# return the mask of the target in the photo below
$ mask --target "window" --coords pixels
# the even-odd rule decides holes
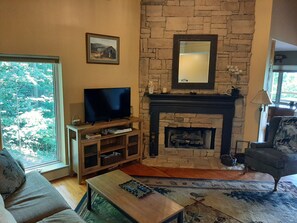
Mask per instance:
[[[278,105],[288,105],[291,103],[297,103],[297,84],[296,86],[297,80],[297,68],[296,70],[292,69],[288,70],[279,69],[275,69],[272,75],[271,96],[273,102]]]
[[[63,148],[61,137],[62,132],[61,113],[59,111],[62,100],[61,95],[59,91],[61,84],[58,71],[59,61],[57,57],[40,57],[22,56],[0,55],[0,112],[2,147],[8,149],[15,158],[21,160],[26,168],[40,167],[42,165],[53,163],[61,160],[61,148]]]

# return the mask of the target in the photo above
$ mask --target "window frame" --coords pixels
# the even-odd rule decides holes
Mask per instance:
[[[289,104],[287,103],[281,102],[282,85],[283,83],[284,74],[285,72],[289,73],[291,72],[297,73],[297,66],[289,65],[276,65],[272,67],[274,68],[273,69],[272,74],[277,72],[279,76],[278,77],[278,81],[277,85],[276,96],[275,101],[273,101],[275,105],[289,106]]]
[[[30,170],[39,169],[43,167],[47,167],[54,164],[62,163],[66,164],[68,162],[66,158],[65,139],[64,118],[63,95],[62,69],[59,57],[55,56],[50,56],[28,55],[20,55],[0,54],[0,62],[12,62],[45,63],[49,63],[53,65],[53,81],[55,108],[54,106],[55,111],[56,133],[57,148],[56,155],[57,160],[41,164],[26,168],[26,170]],[[0,120],[0,151],[3,147],[2,136],[1,128],[2,130],[1,123],[1,118]]]

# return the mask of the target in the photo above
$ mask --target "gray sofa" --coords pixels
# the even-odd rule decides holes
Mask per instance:
[[[26,223],[41,222],[53,222],[57,223],[61,222],[74,223],[79,223],[84,222],[70,207],[64,199],[56,189],[38,172],[34,171],[26,174],[26,181],[14,192],[5,199],[4,202],[6,210],[10,212],[16,221],[20,223],[22,222]]]

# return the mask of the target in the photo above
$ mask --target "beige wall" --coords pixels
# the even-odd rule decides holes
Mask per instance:
[[[252,45],[252,53],[250,71],[250,75],[248,87],[248,94],[246,100],[246,107],[244,129],[244,139],[251,141],[257,141],[258,128],[259,118],[259,105],[253,104],[250,102],[259,90],[263,89],[265,72],[267,72],[267,66],[269,58],[270,46],[271,37],[270,36],[271,19],[272,13],[272,4],[273,0],[257,0],[255,8],[255,20],[256,18],[254,37]]]
[[[60,56],[63,67],[65,122],[69,123],[72,115],[83,112],[83,89],[90,87],[113,87],[128,86],[132,87],[132,102],[134,114],[139,114],[139,104],[138,91],[139,77],[138,72],[140,28],[140,0],[28,0],[24,1],[18,0],[0,0],[0,53],[50,55]],[[256,140],[258,125],[258,106],[250,103],[255,94],[263,87],[264,77],[269,50],[272,3],[276,6],[284,0],[256,0],[256,23],[252,49],[252,53],[250,70],[246,67],[246,73],[250,73],[248,88],[248,93],[245,101],[246,107],[244,120],[244,140]],[[120,36],[120,65],[87,64],[85,57],[85,32]],[[297,29],[287,28],[285,33],[280,29],[285,28],[282,24],[283,16],[281,20],[277,13],[273,23],[277,23],[280,27],[272,29],[272,36],[294,44],[292,40],[279,37],[276,33],[293,36]],[[226,78],[224,70],[227,64],[232,63],[231,59],[222,58],[223,64],[218,63],[220,80]],[[151,35],[156,38],[160,36],[158,26],[165,21],[151,21],[153,25]],[[210,32],[209,23],[202,22],[201,26],[205,34]],[[172,52],[165,49],[163,55],[167,63],[171,58]],[[152,17],[158,12],[160,6],[152,6],[149,12]],[[274,8],[278,14],[281,9],[286,9],[285,4]],[[159,66],[157,62],[152,60],[150,67],[153,68]],[[140,90],[146,88],[147,82],[143,82]],[[166,73],[166,81],[171,78],[171,73]],[[296,4],[296,0],[289,0],[292,4]],[[220,26],[215,32],[223,31]],[[143,36],[148,35],[144,33],[148,30],[143,30]],[[153,53],[146,52],[148,57]],[[296,13],[290,14],[296,17]],[[235,59],[240,55],[234,55]],[[171,68],[170,62],[167,68]],[[170,48],[173,43],[169,42]],[[217,18],[219,23],[221,18]],[[143,47],[147,46],[143,42]],[[166,83],[170,84],[170,80]]]
[[[274,39],[289,43],[295,45],[297,45],[297,15],[296,11],[297,7],[297,1],[295,0],[273,0],[272,24],[271,29],[271,37]]]
[[[297,45],[297,16],[296,12],[297,4],[297,0],[257,0],[255,12],[256,19],[256,23],[253,43],[252,48],[252,53],[250,74],[249,87],[246,102],[246,108],[244,136],[244,140],[256,141],[257,139],[259,116],[259,106],[251,103],[251,101],[258,91],[262,89],[267,89],[265,84],[269,70],[270,50],[271,52],[272,39],[278,40],[292,44]],[[263,112],[260,130],[260,139],[263,138],[263,133],[265,129],[265,120],[266,114]]]
[[[52,55],[61,57],[63,74],[64,96],[65,120],[66,124],[70,123],[72,116],[78,113],[83,117],[83,88],[118,87],[125,87],[127,86],[132,88],[132,103],[134,114],[138,115],[139,109],[138,86],[139,45],[140,13],[140,0],[36,0],[0,0],[0,53],[16,54]],[[120,65],[90,64],[86,63],[85,32],[116,36],[120,37]]]

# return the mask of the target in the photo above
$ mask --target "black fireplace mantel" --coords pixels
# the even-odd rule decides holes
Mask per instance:
[[[161,112],[166,113],[187,113],[210,114],[222,114],[223,116],[222,136],[221,143],[221,155],[230,153],[231,140],[232,134],[232,128],[233,120],[235,109],[235,100],[239,97],[228,96],[230,95],[212,94],[150,94],[146,95],[150,98],[150,141],[149,152],[150,156],[158,156],[159,134],[159,117]]]

